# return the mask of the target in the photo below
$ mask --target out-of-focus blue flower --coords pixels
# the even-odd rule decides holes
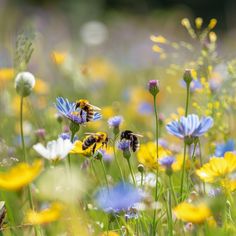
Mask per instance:
[[[87,114],[85,111],[80,109],[81,108],[76,108],[76,104],[73,102],[69,102],[69,100],[62,97],[58,97],[56,100],[56,107],[59,113],[60,113],[67,118],[77,124],[82,124],[87,122],[86,120]],[[94,113],[93,121],[101,119],[101,114],[97,112]]]
[[[125,214],[125,216],[126,220],[131,219],[137,219],[139,215],[138,212],[138,210],[136,208],[132,207],[129,209],[128,210]]]
[[[180,121],[173,121],[166,125],[166,128],[169,133],[173,135],[182,139],[187,138],[195,138],[201,136],[209,130],[213,125],[213,119],[210,117],[202,117],[200,121],[198,116],[194,114],[191,114],[186,117],[184,117],[184,116],[180,118]]]
[[[103,149],[99,149],[98,151],[102,154],[103,158],[104,161],[107,162],[111,162],[113,158],[113,157],[107,150]]]
[[[190,91],[193,92],[198,89],[202,89],[203,87],[200,81],[196,79],[193,79],[190,84]],[[184,80],[180,80],[182,81],[180,83],[182,87],[186,87],[186,84]]]
[[[219,188],[213,188],[209,190],[208,195],[213,198],[217,197],[218,196],[222,193],[222,190]]]
[[[130,145],[130,140],[126,140],[124,139],[118,142],[118,149],[119,149],[123,151],[129,151]]]
[[[138,107],[138,112],[142,115],[148,115],[153,113],[153,108],[151,104],[147,102],[141,102]]]
[[[166,156],[168,157],[161,158],[159,161],[160,165],[164,166],[166,168],[170,168],[175,161],[175,158],[171,156]]]
[[[62,133],[59,135],[58,136],[58,137],[63,139],[64,140],[69,139],[70,141],[71,137],[71,134],[69,133],[64,133],[66,132]],[[78,136],[77,138],[76,134],[73,140],[73,142],[77,141],[78,140]]]
[[[219,144],[216,146],[215,153],[214,155],[217,157],[224,157],[224,155],[225,153],[230,151],[234,151],[234,149],[235,145],[233,140],[229,140],[225,143]]]
[[[126,211],[136,203],[140,202],[142,198],[142,196],[139,190],[132,185],[131,184],[122,182],[123,183],[119,183],[115,186],[109,189],[105,188],[100,189],[96,195],[96,201],[98,206],[102,209],[107,212],[115,212]]]
[[[121,116],[113,116],[115,117],[110,117],[112,118],[108,119],[108,125],[111,127],[116,128],[120,126],[120,125],[123,121],[123,117]]]

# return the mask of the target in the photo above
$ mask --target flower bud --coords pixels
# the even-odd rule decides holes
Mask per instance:
[[[143,164],[139,164],[138,167],[138,171],[141,173],[145,172],[144,171],[144,165]]]
[[[29,72],[21,72],[19,73],[18,73],[15,79],[15,87],[18,94],[23,97],[29,96],[31,92],[34,87],[35,83],[35,78],[33,74]]]
[[[191,74],[191,70],[190,69],[186,69],[183,76],[183,79],[187,85],[191,85],[190,84],[193,79]]]
[[[158,93],[160,89],[159,85],[159,81],[157,80],[149,80],[148,85],[148,89],[150,93],[154,96],[156,96]]]

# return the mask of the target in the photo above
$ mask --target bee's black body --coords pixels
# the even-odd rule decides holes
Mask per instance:
[[[133,132],[129,130],[126,130],[122,132],[121,131],[120,140],[125,139],[130,141],[130,148],[131,148],[133,152],[137,151],[139,147],[139,142],[138,138]]]

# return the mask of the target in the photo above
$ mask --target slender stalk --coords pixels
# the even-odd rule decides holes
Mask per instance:
[[[183,195],[182,197],[183,193],[184,178],[185,169],[186,161],[186,153],[187,145],[185,142],[184,147],[184,156],[182,168],[181,182],[180,191],[180,201],[184,200],[183,199]]]
[[[152,230],[153,236],[155,236],[156,226],[156,218],[157,212],[156,205],[153,213],[153,217]],[[157,168],[156,175],[156,180],[155,193],[154,192],[155,196],[154,194],[155,203],[155,205],[158,199],[158,170]]]
[[[143,186],[143,182],[144,174],[145,173],[141,172],[141,189]]]
[[[71,170],[71,156],[72,155],[68,154],[68,159],[67,157],[68,162],[69,170]],[[74,137],[76,133],[76,132],[71,131],[71,138],[70,139],[71,143],[73,143]]]
[[[188,83],[186,84],[187,88],[187,94],[186,99],[185,114],[186,118],[188,114],[189,102],[190,98],[189,100],[190,96],[190,83]]]
[[[178,202],[174,189],[173,184],[172,178],[173,177],[169,176],[169,184],[172,194],[174,198],[175,204],[179,203]]]
[[[117,165],[120,172],[121,177],[123,182],[124,182],[124,177],[121,167],[120,167],[116,153],[115,145],[116,137],[117,136],[114,136],[113,147],[113,151],[114,157],[116,164]]]
[[[157,161],[158,163],[159,153],[158,154],[159,147],[159,122],[157,110],[156,101],[156,96],[153,96],[153,102],[155,118],[155,131],[156,145],[156,149]],[[159,172],[158,167],[157,165],[156,175],[156,179],[155,196],[155,203],[157,200],[158,183],[158,178]],[[153,231],[153,235],[155,236],[156,222],[156,208],[154,209],[153,218],[153,225],[152,229]]]
[[[171,236],[173,235],[173,227],[172,212],[172,205],[171,196],[171,192],[170,187],[167,193],[168,195],[168,201],[169,219],[168,218],[169,224],[169,230],[168,235]]]
[[[203,164],[202,156],[201,152],[201,148],[200,139],[198,139],[199,151],[200,163],[202,167]],[[206,191],[205,188],[205,182],[203,182],[203,189],[204,195]]]
[[[127,157],[127,160],[129,168],[132,178],[134,184],[136,187],[136,183],[133,171],[131,165],[130,161]]]
[[[107,178],[105,166],[102,158],[100,160],[104,174],[105,180],[107,186],[108,192],[109,190],[109,186]]]
[[[100,180],[101,179],[97,177],[99,176],[97,173],[94,166],[92,158],[90,161],[92,170],[95,177],[95,178],[99,184],[100,185],[101,185]]]

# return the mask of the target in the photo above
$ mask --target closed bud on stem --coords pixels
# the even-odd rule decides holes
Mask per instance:
[[[21,72],[19,73],[18,73],[15,79],[15,87],[17,92],[21,97],[25,97],[30,95],[31,92],[35,85],[35,78],[33,74],[29,72]]]
[[[191,85],[190,84],[193,79],[191,74],[191,70],[190,69],[186,69],[183,76],[183,79],[187,85]]]
[[[144,171],[144,165],[143,164],[139,164],[138,167],[138,171],[141,173],[145,172]]]
[[[148,85],[148,89],[150,93],[154,96],[155,96],[159,93],[160,89],[159,82],[158,80],[149,80]]]

